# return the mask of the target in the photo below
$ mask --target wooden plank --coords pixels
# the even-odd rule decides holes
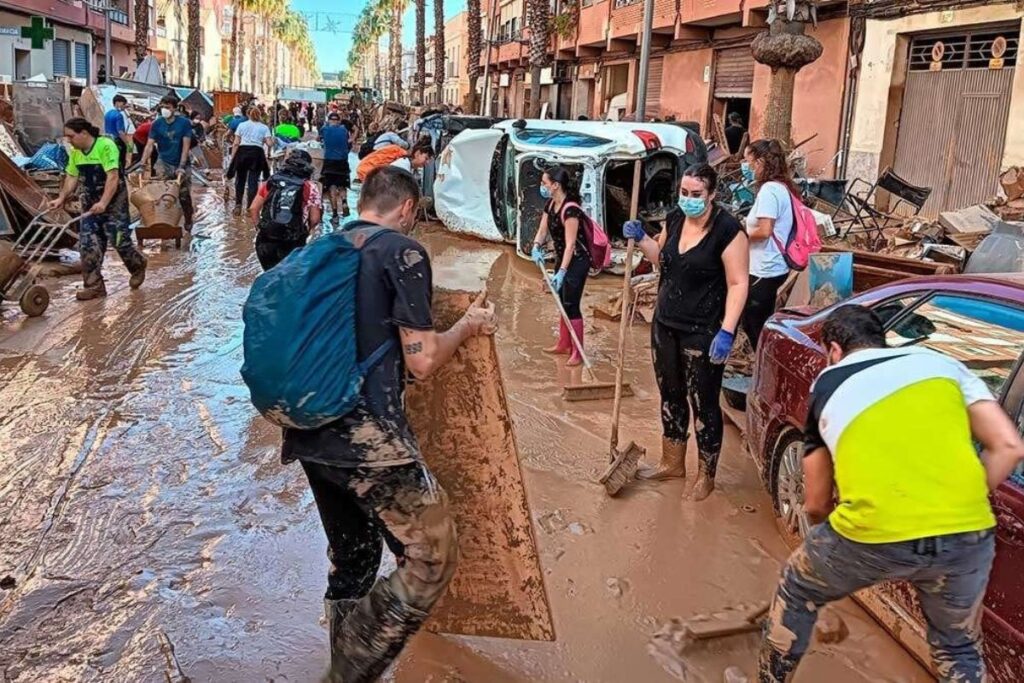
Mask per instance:
[[[465,342],[449,363],[428,380],[411,385],[406,394],[407,412],[427,463],[449,495],[459,535],[460,562],[446,594],[437,605],[428,624],[433,630],[456,634],[553,641],[555,634],[535,541],[514,432],[493,337],[476,337]],[[434,318],[439,330],[453,325],[471,303],[474,294],[434,288]]]

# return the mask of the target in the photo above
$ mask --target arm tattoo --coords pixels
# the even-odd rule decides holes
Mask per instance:
[[[409,355],[413,355],[421,352],[423,347],[422,342],[415,342],[410,344],[406,344],[404,347],[405,353]]]

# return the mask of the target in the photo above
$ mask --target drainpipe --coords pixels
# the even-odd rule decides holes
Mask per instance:
[[[635,109],[635,118],[637,122],[643,122],[646,114],[645,110],[647,91],[647,84],[651,46],[653,16],[655,0],[645,0],[642,46],[641,51],[637,93],[637,103]]]

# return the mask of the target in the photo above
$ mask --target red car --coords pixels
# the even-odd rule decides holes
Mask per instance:
[[[1024,276],[951,276],[907,279],[861,293],[846,302],[872,307],[885,321],[889,346],[920,344],[959,359],[985,381],[1013,419],[1023,427],[1024,387]],[[781,532],[794,544],[807,525],[803,515],[802,442],[811,384],[826,364],[825,353],[819,341],[822,324],[832,308],[816,311],[809,309],[783,309],[766,326],[760,338],[754,374],[746,400],[746,432],[748,446],[773,501]],[[986,658],[992,680],[1001,683],[1021,680],[1024,657],[1024,469],[1020,469],[991,496],[997,520],[997,551],[986,598],[983,622]],[[892,583],[862,592],[857,597],[867,610],[922,662],[930,663],[923,619],[909,584]]]

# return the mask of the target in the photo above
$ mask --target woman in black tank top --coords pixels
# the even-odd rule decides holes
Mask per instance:
[[[652,334],[652,348],[656,376],[661,396],[661,417],[663,425],[662,456],[659,468],[640,473],[645,479],[685,478],[685,457],[692,412],[698,450],[698,477],[688,498],[700,501],[712,493],[725,424],[718,401],[726,362],[747,295],[748,245],[742,226],[731,214],[713,204],[718,175],[709,165],[701,164],[687,168],[680,184],[678,206],[669,213],[664,229],[658,241],[645,236],[641,226],[627,222],[623,233],[633,238],[649,260],[660,264],[660,282]]]
[[[543,212],[531,255],[534,260],[543,266],[545,257],[544,247],[550,236],[555,248],[556,272],[552,280],[581,347],[584,339],[584,327],[581,305],[583,291],[589,272],[591,262],[584,223],[587,218],[580,204],[580,198],[573,187],[569,173],[561,166],[549,170],[543,174],[540,189],[541,195],[549,199]],[[569,330],[561,319],[558,343],[544,351],[553,354],[571,354],[567,366],[576,366],[582,362],[579,350],[575,350]]]

